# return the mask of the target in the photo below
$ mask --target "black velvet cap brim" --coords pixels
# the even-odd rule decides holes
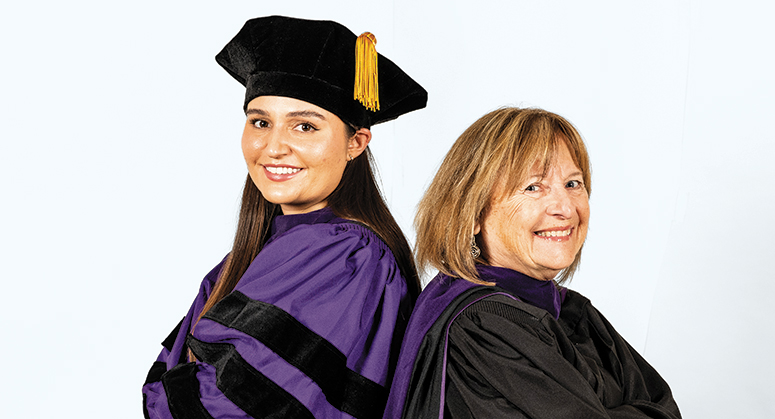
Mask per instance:
[[[375,112],[369,111],[353,97],[355,77],[355,45],[357,37],[345,27],[335,22],[306,20],[277,16],[250,19],[216,57],[216,61],[237,80],[246,87],[244,107],[255,97],[267,95],[290,97],[317,105],[339,116],[343,121],[359,127],[367,127],[396,118],[405,113],[425,107],[427,100],[427,92],[391,61],[382,55],[378,56],[378,68],[380,109]]]

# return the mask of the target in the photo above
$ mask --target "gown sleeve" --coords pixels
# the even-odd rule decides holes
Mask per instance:
[[[446,377],[445,418],[618,418],[659,418],[672,419],[681,417],[667,385],[653,368],[644,361],[590,304],[584,304],[573,314],[578,317],[570,324],[559,322],[543,311],[503,296],[495,296],[478,302],[465,310],[450,326]],[[580,296],[575,293],[576,303]]]
[[[375,234],[363,226],[348,223],[300,226],[275,239],[260,252],[231,294],[217,304],[202,318],[192,333],[178,334],[197,357],[197,362],[188,363],[184,360],[163,373],[159,382],[144,388],[147,417],[155,419],[290,417],[295,418],[381,418],[397,349],[410,308],[406,284],[389,249]]]

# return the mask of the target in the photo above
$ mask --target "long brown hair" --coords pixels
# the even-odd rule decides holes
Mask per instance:
[[[415,250],[418,263],[421,269],[431,266],[447,275],[460,277],[477,284],[489,284],[478,279],[475,263],[487,263],[487,249],[482,248],[482,255],[475,260],[470,253],[474,226],[486,212],[489,204],[499,186],[503,186],[504,193],[513,193],[515,188],[525,180],[530,165],[537,160],[541,161],[546,171],[551,163],[557,143],[565,142],[574,162],[581,170],[585,188],[591,194],[591,175],[588,155],[581,136],[572,124],[559,115],[540,109],[501,108],[483,116],[462,133],[446,156],[431,184],[420,202],[415,220],[417,235]],[[573,263],[558,275],[558,284],[569,280],[580,262],[580,250]]]
[[[348,163],[337,187],[328,198],[328,206],[337,217],[358,221],[372,229],[390,248],[407,283],[409,294],[412,301],[416,300],[420,290],[420,282],[409,245],[406,239],[388,208],[376,182],[372,166],[374,160],[368,146],[363,153]],[[272,219],[281,213],[281,207],[266,200],[248,175],[245,183],[236,234],[231,252],[227,258],[217,281],[208,299],[196,320],[196,324],[206,312],[233,290],[269,237]],[[347,133],[350,137],[355,134],[354,128],[346,124]]]

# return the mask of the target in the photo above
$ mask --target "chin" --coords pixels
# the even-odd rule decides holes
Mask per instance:
[[[568,260],[564,259],[561,262],[556,259],[551,261],[547,261],[547,263],[543,265],[546,270],[551,271],[555,271],[555,276],[563,270],[568,268],[573,262],[575,257]]]

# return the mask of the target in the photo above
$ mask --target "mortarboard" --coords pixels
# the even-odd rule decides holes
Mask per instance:
[[[237,80],[246,87],[245,106],[255,97],[267,95],[290,97],[317,105],[337,115],[344,121],[358,127],[367,127],[394,119],[403,114],[425,107],[427,100],[427,92],[391,61],[374,51],[375,37],[368,32],[359,37],[342,25],[332,21],[318,21],[276,16],[249,19],[239,32],[216,57],[216,61]]]

